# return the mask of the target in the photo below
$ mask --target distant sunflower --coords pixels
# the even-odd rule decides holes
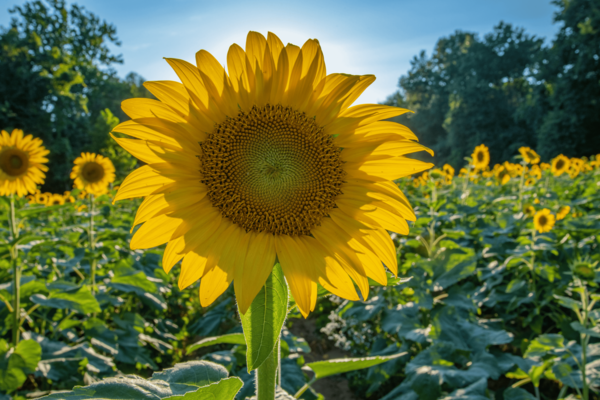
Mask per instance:
[[[539,165],[533,165],[530,170],[529,173],[530,176],[533,177],[538,180],[541,179],[542,175],[542,171]]]
[[[534,219],[534,227],[539,233],[543,233],[548,232],[552,229],[555,223],[555,217],[551,213],[549,209],[542,209],[535,214]]]
[[[536,164],[540,162],[540,157],[535,151],[528,147],[520,147],[519,151],[525,162],[529,164]]]
[[[561,154],[553,159],[551,162],[551,171],[554,176],[559,176],[568,171],[570,166],[570,159],[565,156]]]
[[[566,205],[565,206],[561,206],[558,211],[556,216],[556,220],[561,220],[565,218],[569,213],[571,209],[570,206]]]
[[[524,207],[524,214],[528,216],[528,217],[532,217],[534,216],[536,212],[535,208],[531,205],[528,205]]]
[[[65,204],[65,199],[63,195],[57,194],[51,194],[48,199],[46,204],[49,206],[54,205],[61,205]]]
[[[482,170],[486,168],[489,164],[490,160],[490,156],[488,147],[482,144],[477,146],[474,151],[472,155],[473,165],[476,170]]]
[[[133,224],[142,224],[131,240],[132,249],[152,248],[167,242],[162,265],[167,272],[183,258],[179,286],[184,289],[200,279],[200,303],[207,307],[233,283],[240,311],[244,314],[270,274],[277,258],[297,305],[304,316],[315,308],[318,283],[339,297],[358,300],[355,283],[365,299],[369,291],[368,277],[384,285],[387,281],[384,265],[396,274],[397,266],[395,247],[387,231],[408,234],[407,220],[416,220],[412,208],[393,180],[425,171],[433,165],[408,158],[406,154],[428,149],[417,143],[415,135],[402,125],[386,120],[409,110],[377,104],[351,105],[376,77],[326,73],[324,58],[318,40],[308,40],[301,48],[290,44],[286,46],[271,32],[267,39],[257,32],[249,32],[245,51],[235,44],[230,47],[227,57],[227,72],[209,52],[202,50],[196,54],[196,65],[177,59],[166,59],[183,83],[168,81],[148,82],[144,84],[157,99],[133,99],[122,102],[123,109],[133,120],[119,124],[114,131],[134,138],[114,138],[122,147],[147,164],[130,174],[121,185],[115,200],[145,196]]]
[[[82,153],[74,162],[74,166],[70,176],[74,181],[76,188],[84,190],[88,193],[96,195],[107,193],[108,185],[114,181],[115,177],[115,169],[110,159],[93,153]]]
[[[49,193],[37,193],[33,196],[35,196],[35,201],[37,204],[41,204],[45,205],[48,203],[49,199]]]
[[[10,135],[5,130],[1,131],[0,140],[0,196],[7,196],[13,194],[20,196],[24,196],[37,191],[37,184],[44,184],[45,173],[49,168],[44,164],[49,161],[45,156],[50,153],[42,144],[41,140],[30,135],[25,136],[22,130],[18,129],[14,129]]]
[[[548,170],[551,169],[551,165],[548,163],[546,163],[542,162],[541,164],[540,162],[540,167],[542,171]]]
[[[503,185],[509,182],[511,177],[510,173],[506,168],[505,166],[500,166],[497,168],[495,168],[496,172],[495,173],[496,179],[501,183],[499,184]]]

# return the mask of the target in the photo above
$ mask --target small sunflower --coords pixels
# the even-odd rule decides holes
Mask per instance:
[[[57,194],[51,194],[48,198],[46,205],[50,206],[55,205],[61,205],[65,204],[65,199],[63,195]]]
[[[542,162],[541,164],[540,162],[540,167],[542,171],[549,170],[551,169],[551,165],[548,163]]]
[[[561,206],[558,211],[556,216],[556,220],[561,220],[565,218],[569,213],[571,209],[570,206],[566,205],[565,206]]]
[[[41,204],[45,205],[48,203],[49,199],[49,193],[36,193],[35,196],[35,201],[37,204]]]
[[[535,151],[528,147],[520,147],[519,151],[525,162],[529,164],[536,164],[540,162],[540,157]]]
[[[531,178],[529,178],[524,182],[525,186],[531,186],[535,185],[536,182],[535,179]]]
[[[511,177],[510,173],[505,166],[499,166],[496,170],[495,174],[496,178],[500,183],[502,185],[504,185],[509,182]]]
[[[537,180],[541,179],[542,175],[542,171],[539,165],[533,165],[530,170],[529,173],[529,175]]]
[[[167,243],[162,265],[167,272],[182,259],[179,285],[182,290],[200,279],[200,304],[207,307],[233,283],[240,312],[244,314],[270,274],[277,258],[301,313],[305,316],[316,306],[317,282],[339,297],[359,300],[355,284],[366,299],[369,289],[368,278],[386,284],[385,266],[397,274],[396,252],[388,231],[408,234],[407,220],[416,220],[412,208],[393,180],[425,171],[434,165],[405,157],[406,154],[428,149],[417,143],[415,135],[402,125],[385,120],[409,111],[400,108],[373,104],[350,106],[375,79],[372,75],[327,74],[321,47],[317,40],[308,40],[301,48],[290,44],[286,46],[271,32],[267,38],[256,32],[249,32],[245,50],[236,44],[230,47],[227,57],[227,70],[208,52],[201,50],[196,54],[196,65],[177,59],[166,59],[182,82],[160,81],[143,84],[159,99],[132,99],[122,102],[123,110],[132,118],[112,130],[133,138],[113,137],[121,146],[147,164],[129,175],[121,185],[114,201],[145,196],[133,224],[142,224],[131,240],[131,249],[145,249]]]
[[[534,219],[534,227],[539,233],[543,233],[548,232],[552,229],[555,223],[555,217],[551,213],[549,209],[542,209],[535,214]]]
[[[524,214],[528,217],[532,217],[534,216],[536,212],[535,208],[531,205],[528,205],[524,207]]]
[[[554,176],[559,176],[568,171],[570,166],[570,159],[565,156],[561,154],[553,159],[551,162],[551,171]]]
[[[444,164],[444,165],[442,168],[444,172],[447,176],[454,177],[455,173],[455,169],[450,165],[448,164]]]
[[[473,165],[476,170],[482,170],[486,168],[489,164],[490,160],[490,156],[488,147],[482,144],[477,146],[474,151],[472,155]]]
[[[115,178],[115,169],[110,159],[93,153],[82,153],[74,162],[74,166],[70,176],[74,181],[75,187],[81,189],[90,194],[99,195],[106,193],[109,184],[113,182]]]
[[[49,168],[44,164],[49,161],[45,156],[50,153],[42,144],[41,140],[30,135],[25,136],[22,130],[18,129],[14,129],[10,135],[5,130],[1,131],[0,140],[0,196],[5,196],[15,194],[18,196],[25,196],[37,192],[37,184],[44,184],[45,173]]]

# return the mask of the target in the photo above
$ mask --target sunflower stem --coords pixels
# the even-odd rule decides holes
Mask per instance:
[[[89,228],[89,243],[91,255],[90,265],[91,285],[92,294],[96,294],[96,283],[95,285],[96,277],[96,258],[94,252],[95,247],[94,232],[94,223],[93,219],[94,215],[94,195],[90,193],[89,202],[89,206],[90,210],[89,215],[90,215]]]
[[[13,272],[13,303],[12,336],[13,345],[16,347],[19,341],[20,319],[20,290],[21,272],[20,265],[18,261],[18,249],[16,241],[18,238],[18,230],[15,212],[14,198],[14,194],[11,194],[10,199],[10,207],[9,222],[12,236],[13,244],[10,249],[11,261]]]
[[[280,340],[278,340],[276,345],[271,354],[257,369],[257,400],[274,400],[275,396],[278,379],[278,374],[280,363]]]

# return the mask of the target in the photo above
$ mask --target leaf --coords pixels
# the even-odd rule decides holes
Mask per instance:
[[[228,374],[227,370],[221,365],[205,361],[192,361],[176,364],[175,366],[153,374],[151,380],[161,380],[170,383],[175,383],[196,386],[205,386],[219,381],[222,379],[227,378]]]
[[[276,264],[271,273],[264,286],[254,299],[250,307],[243,316],[240,312],[247,349],[247,366],[249,372],[259,367],[269,356],[273,350],[278,340],[287,314],[288,298],[288,288],[280,265]]]
[[[186,351],[188,355],[192,352],[200,348],[212,345],[224,343],[225,344],[233,344],[244,345],[246,344],[245,339],[243,333],[235,333],[219,336],[206,338],[199,341],[189,346]]]
[[[337,359],[325,361],[320,361],[306,364],[306,366],[313,370],[315,374],[315,379],[320,379],[329,376],[356,370],[368,368],[408,354],[405,351],[391,356],[378,356],[362,358],[351,358]]]
[[[163,399],[166,400],[233,400],[243,385],[243,383],[241,379],[237,377],[232,377],[230,378],[226,378],[216,383],[199,388],[197,391],[189,392],[182,396],[174,396]]]
[[[569,308],[577,313],[582,307],[581,301],[577,301],[567,297],[556,295],[553,296],[558,300],[558,303],[564,307]]]
[[[157,285],[149,280],[144,272],[136,270],[132,268],[119,268],[111,280],[111,281],[107,286],[111,287],[126,293],[133,292],[140,296],[142,296],[148,293],[157,293]]]
[[[411,381],[411,388],[419,395],[418,399],[429,400],[433,400],[438,399],[441,394],[441,379],[440,372],[429,366],[424,366],[417,369],[416,374]]]
[[[574,330],[583,334],[584,334],[595,337],[600,337],[600,325],[595,326],[587,329],[582,326],[579,322],[575,321],[576,322],[571,322],[571,326]]]
[[[562,335],[556,334],[545,334],[540,336],[531,342],[524,356],[527,357],[540,357],[545,355],[555,349],[564,348],[564,339]]]
[[[44,295],[38,294],[31,296],[30,300],[35,303],[47,307],[61,309],[72,309],[84,314],[97,312],[101,312],[99,304],[87,286],[82,286],[78,291],[73,293],[61,292],[52,292],[48,298]]]
[[[523,389],[519,388],[509,388],[503,393],[504,399],[505,400],[536,400],[536,397],[531,394]]]
[[[25,382],[27,374],[33,373],[36,369],[42,353],[40,345],[34,340],[24,340],[19,343],[14,351],[10,352],[8,358],[8,362],[2,362],[7,369],[0,369],[0,389],[7,392],[11,392],[19,388]],[[6,342],[3,341],[3,347],[6,347]]]
[[[33,207],[29,208],[21,209],[16,212],[16,217],[19,218],[29,217],[44,212],[50,212],[55,211],[60,209],[64,209],[72,206],[69,204],[65,204],[63,205],[55,205],[51,206]]]

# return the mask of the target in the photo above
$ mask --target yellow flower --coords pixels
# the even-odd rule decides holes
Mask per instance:
[[[495,175],[497,180],[500,181],[501,185],[508,183],[511,177],[510,173],[505,166],[498,166],[500,167],[494,169],[496,170]]]
[[[551,172],[552,172],[554,176],[559,176],[568,171],[570,166],[570,160],[565,156],[561,154],[555,158],[551,161]]]
[[[553,227],[555,223],[555,217],[551,213],[549,209],[542,209],[535,214],[534,219],[534,226],[537,231],[541,233],[549,232]]]
[[[540,162],[540,157],[535,151],[528,147],[522,147],[518,149],[521,155],[522,155],[523,159],[526,163],[532,164],[536,164]]]
[[[449,164],[445,164],[442,169],[447,176],[454,177],[455,173],[455,169],[450,165]]]
[[[227,58],[227,72],[209,52],[202,50],[196,54],[196,65],[175,59],[166,59],[183,83],[161,81],[144,83],[158,100],[134,99],[123,101],[123,110],[133,119],[117,126],[114,131],[134,138],[114,138],[122,147],[147,164],[131,173],[121,185],[114,201],[145,196],[134,221],[135,225],[143,223],[131,240],[131,249],[151,248],[167,242],[162,265],[167,272],[183,258],[179,283],[182,289],[200,280],[200,303],[207,307],[233,283],[240,311],[244,314],[271,272],[277,258],[297,305],[305,317],[315,307],[317,283],[340,297],[358,300],[355,283],[365,299],[369,291],[368,278],[386,284],[385,264],[393,273],[397,272],[395,247],[387,231],[408,234],[407,220],[416,220],[412,208],[393,180],[429,169],[434,165],[405,157],[409,153],[428,149],[417,143],[415,135],[404,126],[385,120],[408,112],[404,109],[374,104],[350,106],[375,78],[369,75],[326,74],[324,58],[318,40],[308,40],[301,48],[290,44],[286,46],[271,32],[266,40],[260,33],[249,32],[245,50],[235,44],[230,47]]]
[[[547,163],[541,162],[543,163],[540,163],[541,170],[543,171],[551,169],[551,165]]]
[[[35,196],[35,201],[37,204],[41,204],[45,205],[48,203],[49,197],[49,193],[36,193]]]
[[[459,177],[463,177],[467,176],[468,172],[469,171],[465,168],[461,168],[459,171]]]
[[[18,129],[14,129],[10,135],[6,131],[2,130],[0,136],[0,196],[6,196],[14,194],[21,196],[36,192],[38,184],[44,184],[45,173],[49,168],[44,164],[49,161],[45,156],[50,153],[42,144],[41,140],[30,135],[25,136],[22,130]]]
[[[536,182],[533,178],[528,178],[525,182],[525,186],[531,186],[535,185],[535,181]]]
[[[74,166],[70,176],[74,181],[75,187],[84,190],[88,193],[96,195],[100,195],[107,192],[108,185],[114,181],[115,177],[115,169],[110,159],[94,153],[82,153],[74,162]]]
[[[473,164],[476,170],[482,170],[489,165],[490,160],[490,156],[488,147],[482,144],[477,146],[472,154]]]
[[[539,165],[533,165],[530,170],[529,173],[530,176],[533,177],[538,180],[541,179],[542,175],[542,171]]]
[[[46,205],[50,206],[55,205],[61,205],[65,204],[65,199],[63,195],[57,194],[50,194],[46,203]]]
[[[534,200],[534,204],[540,204],[540,202],[539,198],[535,198]]]
[[[528,205],[524,207],[524,214],[528,216],[529,217],[533,217],[536,211],[534,207],[532,205]]]
[[[556,220],[561,220],[563,219],[569,214],[570,210],[570,206],[566,205],[568,206],[561,206],[556,216]]]

